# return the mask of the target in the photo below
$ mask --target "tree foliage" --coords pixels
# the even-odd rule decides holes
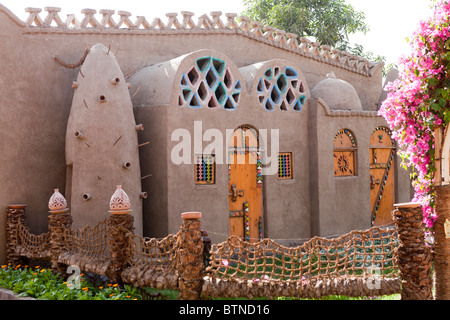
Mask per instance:
[[[348,36],[353,33],[360,32],[366,33],[369,29],[365,21],[365,14],[356,10],[350,5],[345,3],[345,0],[242,0],[246,9],[243,14],[253,19],[285,31],[297,34],[301,37],[313,38],[320,43],[344,50],[349,49],[349,43]]]

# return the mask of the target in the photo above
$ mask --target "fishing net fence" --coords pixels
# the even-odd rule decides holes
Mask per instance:
[[[210,262],[205,271],[206,276],[203,287],[204,294],[211,296],[227,296],[231,297],[246,296],[251,298],[257,296],[280,296],[319,297],[332,294],[345,294],[351,296],[358,296],[388,294],[400,292],[400,283],[398,277],[396,259],[396,251],[398,247],[397,233],[392,229],[373,228],[367,231],[354,231],[334,239],[316,237],[297,247],[285,247],[270,239],[265,239],[256,243],[246,242],[236,237],[229,237],[226,241],[211,246],[210,255]]]
[[[331,295],[364,296],[392,294],[401,292],[401,280],[399,276],[397,262],[398,236],[395,228],[379,228],[375,227],[365,231],[356,231],[334,238],[314,237],[300,246],[292,247],[284,246],[269,238],[254,244],[234,236],[229,237],[223,242],[212,245],[203,238],[204,253],[203,258],[204,269],[202,273],[202,297],[277,297],[281,296],[315,298]],[[61,246],[57,259],[59,264],[68,266],[75,265],[85,272],[91,272],[101,275],[107,275],[112,266],[111,260],[116,255],[114,247],[119,245],[120,253],[126,256],[126,261],[119,273],[122,281],[137,287],[152,287],[160,289],[179,289],[180,273],[180,253],[183,249],[180,244],[180,231],[161,239],[143,237],[126,228],[109,225],[107,218],[94,226],[88,226],[82,229],[64,228]],[[50,232],[34,236],[24,222],[19,221],[15,234],[18,255],[34,258],[51,258],[52,240],[56,239]],[[114,244],[111,237],[116,234],[124,237]]]
[[[138,287],[153,287],[159,289],[178,289],[178,273],[176,268],[178,249],[177,240],[179,234],[171,234],[162,239],[143,237],[129,232],[128,239],[130,248],[129,263],[130,267],[126,268],[122,274],[122,279],[126,282],[134,285]]]
[[[58,259],[58,262],[68,265],[75,265],[84,271],[93,272],[101,275],[105,275],[109,266],[110,260],[108,246],[108,220],[105,219],[93,226],[87,226],[82,229],[67,228],[64,233],[65,249],[60,255]]]

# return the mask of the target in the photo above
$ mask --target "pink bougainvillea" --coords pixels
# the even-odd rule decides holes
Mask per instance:
[[[404,166],[412,169],[413,186],[415,191],[414,201],[422,203],[424,222],[427,228],[431,229],[437,217],[434,208],[434,193],[433,186],[435,169],[434,160],[434,130],[437,125],[446,128],[450,120],[450,32],[449,28],[450,20],[450,5],[448,0],[433,0],[434,14],[426,21],[421,21],[417,30],[410,39],[411,55],[399,59],[399,77],[396,81],[389,83],[386,89],[389,93],[387,98],[380,107],[379,114],[385,118],[391,128],[393,137],[398,143]]]

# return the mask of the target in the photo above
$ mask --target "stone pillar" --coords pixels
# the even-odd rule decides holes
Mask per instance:
[[[25,225],[26,222],[25,217],[25,204],[12,204],[8,206],[6,211],[7,215],[6,224],[6,258],[8,263],[10,263],[14,266],[20,263],[20,259],[17,255],[16,249],[19,243],[18,234],[18,227],[19,223]]]
[[[128,233],[134,231],[134,217],[130,214],[131,210],[130,201],[126,193],[122,190],[120,185],[118,185],[116,190],[112,196],[110,202],[110,216],[108,220],[108,242],[110,257],[110,264],[108,272],[109,281],[112,283],[122,283],[121,275],[122,271],[126,268],[131,250],[130,249],[128,238]]]
[[[431,271],[432,255],[431,248],[425,244],[425,232],[423,222],[423,214],[420,204],[416,203],[395,204],[396,209],[392,212],[397,229],[399,241],[399,247],[397,253],[397,262],[402,282],[401,300],[432,300],[432,286]]]
[[[72,223],[72,217],[67,207],[67,203],[64,197],[59,191],[58,189],[54,189],[54,194],[50,197],[48,206],[50,210],[48,218],[48,228],[50,235],[51,264],[55,273],[65,274],[67,270],[62,270],[60,265],[58,263],[58,259],[61,252],[65,250],[65,230],[71,227]]]
[[[435,276],[434,280],[435,284],[435,300],[450,300],[450,238],[446,238],[444,226],[446,220],[450,220],[450,185],[435,186],[435,209],[438,217],[434,225],[434,264],[435,270],[434,274]]]
[[[66,270],[60,270],[60,267],[58,263],[58,259],[61,252],[65,250],[65,230],[70,228],[72,225],[72,217],[70,212],[58,213],[52,213],[50,210],[50,214],[48,218],[48,228],[50,235],[51,257],[52,268],[57,272],[62,274],[66,273]]]
[[[203,281],[202,273],[204,268],[203,257],[203,243],[202,234],[200,228],[201,224],[200,220],[201,216],[201,212],[186,212],[181,215],[183,220],[179,236],[177,240],[179,249],[177,267],[179,275],[179,288],[180,292],[178,298],[180,300],[200,300]]]

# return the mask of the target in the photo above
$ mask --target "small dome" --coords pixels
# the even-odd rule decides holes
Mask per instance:
[[[362,110],[362,106],[358,95],[356,91],[352,85],[345,81],[340,79],[336,78],[333,72],[330,72],[327,76],[327,78],[319,82],[314,88],[311,92],[311,98],[321,98],[326,102],[330,109],[337,110]]]

